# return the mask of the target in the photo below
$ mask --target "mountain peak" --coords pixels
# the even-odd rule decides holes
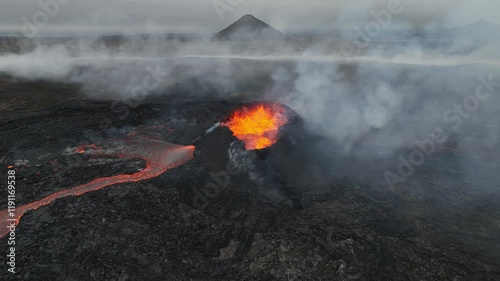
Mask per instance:
[[[239,21],[244,20],[259,20],[256,17],[250,14],[246,14],[242,16],[239,20]]]
[[[459,30],[463,32],[480,33],[484,33],[488,32],[499,31],[498,26],[495,25],[486,20],[482,19],[481,19],[474,22],[468,24],[464,26],[457,28]]]
[[[215,38],[220,40],[241,41],[275,40],[283,40],[288,39],[288,37],[271,26],[252,15],[246,14],[229,26],[215,35]]]
[[[473,22],[461,27],[459,27],[453,30],[458,38],[472,38],[477,41],[484,41],[489,42],[493,40],[498,40],[500,34],[500,30],[499,26],[492,24],[486,20],[482,19],[477,21]]]
[[[495,28],[497,28],[497,26],[484,19],[480,19],[480,20],[475,21],[460,27],[457,28],[459,29],[476,30],[480,31],[481,30],[489,30]]]
[[[479,19],[481,20],[478,20],[469,24],[469,26],[473,26],[486,27],[490,27],[495,25],[492,24],[488,21],[484,19]]]

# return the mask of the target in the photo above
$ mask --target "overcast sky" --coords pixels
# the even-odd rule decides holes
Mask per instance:
[[[40,28],[41,33],[59,31],[88,32],[215,32],[225,27],[245,14],[252,14],[283,31],[315,30],[319,29],[346,28],[363,25],[371,19],[370,11],[377,12],[387,7],[388,2],[397,0],[291,0],[284,1],[255,0],[0,0],[0,31],[20,31],[27,21],[33,23],[36,16],[43,22],[43,9],[38,2],[69,1],[69,3],[59,5],[59,11],[48,17],[48,25]],[[391,22],[392,26],[432,27],[437,26],[460,26],[482,18],[496,24],[500,24],[500,0],[400,0],[403,12],[395,16]]]

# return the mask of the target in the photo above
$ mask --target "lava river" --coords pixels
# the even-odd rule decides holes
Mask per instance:
[[[77,196],[113,185],[130,182],[136,182],[156,177],[170,169],[190,161],[193,157],[195,146],[185,146],[175,145],[158,139],[147,137],[139,137],[137,136],[126,140],[116,140],[110,141],[102,148],[93,148],[86,150],[79,148],[75,152],[90,154],[94,156],[115,156],[123,158],[140,158],[146,161],[146,168],[136,173],[97,178],[85,184],[57,192],[37,201],[15,208],[14,216],[10,215],[9,210],[4,210],[0,211],[0,237],[7,235],[10,229],[6,226],[14,225],[17,227],[22,216],[27,212],[47,205],[57,199],[69,196]]]

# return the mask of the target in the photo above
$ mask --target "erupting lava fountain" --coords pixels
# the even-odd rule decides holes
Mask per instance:
[[[288,123],[287,111],[282,105],[276,104],[257,104],[253,105],[248,105],[234,111],[228,119],[221,124],[227,126],[233,133],[235,137],[244,142],[247,150],[252,150],[263,149],[269,147],[278,141],[279,137],[279,128]]]

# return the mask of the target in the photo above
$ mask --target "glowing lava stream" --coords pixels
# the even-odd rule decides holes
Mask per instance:
[[[92,155],[110,156],[115,155],[124,158],[141,158],[146,161],[146,168],[136,173],[128,175],[119,175],[94,179],[90,182],[70,189],[59,191],[40,200],[15,208],[15,217],[9,217],[8,209],[0,211],[0,239],[9,233],[7,226],[13,223],[17,226],[21,218],[27,211],[34,210],[47,205],[59,198],[70,196],[78,196],[89,192],[98,190],[111,185],[129,182],[136,182],[152,178],[160,175],[169,169],[183,164],[193,159],[194,146],[185,146],[175,145],[161,140],[149,138],[142,138],[138,137],[123,141],[109,141],[111,149],[103,149],[99,148],[92,151]],[[80,149],[77,153],[88,153]],[[8,221],[7,219],[16,220],[14,221]]]

